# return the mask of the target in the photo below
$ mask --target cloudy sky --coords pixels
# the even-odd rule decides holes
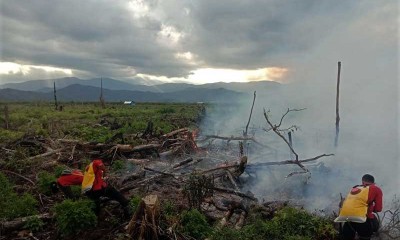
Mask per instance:
[[[108,77],[127,81],[134,80],[151,81],[182,81],[194,83],[270,80],[289,82],[326,77],[335,77],[337,62],[342,60],[344,71],[347,67],[347,76],[362,78],[373,81],[380,79],[398,80],[399,2],[368,0],[361,1],[293,0],[133,0],[75,0],[43,1],[1,0],[0,63],[0,83],[73,76],[81,78]]]

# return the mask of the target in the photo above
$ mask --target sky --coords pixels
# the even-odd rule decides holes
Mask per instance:
[[[323,194],[331,199],[338,199],[339,192],[345,194],[349,187],[359,183],[363,173],[373,173],[386,195],[385,201],[390,201],[399,191],[400,178],[399,83],[399,1],[385,0],[380,1],[372,0],[355,1],[347,0],[240,0],[132,0],[67,0],[42,1],[0,0],[1,27],[0,32],[0,84],[4,83],[75,76],[83,79],[107,77],[130,82],[138,81],[150,84],[164,82],[186,82],[196,84],[219,82],[243,82],[269,80],[287,84],[283,92],[258,93],[251,124],[252,133],[266,144],[275,145],[280,152],[274,157],[259,149],[249,153],[249,163],[284,160],[289,157],[288,150],[273,134],[262,131],[266,126],[263,110],[271,110],[271,120],[276,123],[288,108],[306,109],[287,117],[284,124],[287,128],[293,124],[300,126],[293,136],[296,149],[302,159],[325,153],[335,153],[334,157],[321,160],[329,170],[325,175],[314,174],[310,184],[318,185],[304,190],[315,200]],[[202,130],[206,133],[228,136],[242,134],[252,101],[252,95],[230,109],[226,105],[209,111]],[[276,177],[264,172],[254,189],[258,197],[271,196],[280,184],[292,183],[298,187],[302,175],[283,180],[293,169],[282,168]],[[340,129],[339,148],[332,148],[335,122],[335,95],[338,65],[341,61]]]
[[[17,82],[39,79],[48,79],[72,76],[87,79],[101,76],[127,81],[141,80],[149,84],[156,82],[187,82],[197,84],[216,82],[243,82],[269,80],[285,83],[299,82],[335,76],[337,61],[342,61],[344,70],[348,77],[355,77],[373,81],[383,79],[398,80],[399,52],[399,2],[367,0],[362,1],[292,0],[200,0],[102,0],[90,1],[66,0],[44,1],[1,0],[0,63],[0,83]]]

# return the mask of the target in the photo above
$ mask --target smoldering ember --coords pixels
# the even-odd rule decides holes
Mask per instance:
[[[220,133],[228,132],[232,114],[237,115],[239,108],[231,104],[170,104],[177,109],[164,104],[158,112],[165,121],[172,122],[174,127],[165,134],[157,124],[165,124],[151,117],[141,131],[134,133],[123,132],[133,123],[129,116],[119,117],[116,111],[122,108],[126,112],[127,106],[102,103],[93,109],[92,105],[65,104],[63,108],[52,111],[62,117],[42,125],[49,133],[45,137],[31,129],[18,139],[1,145],[1,173],[2,195],[6,201],[1,201],[1,239],[73,239],[226,239],[230,236],[234,239],[279,239],[283,236],[302,236],[306,239],[338,239],[339,225],[333,222],[339,211],[339,204],[347,193],[330,189],[332,180],[339,184],[347,182],[341,169],[331,164],[335,159],[335,147],[330,152],[314,151],[301,152],[308,140],[296,137],[301,127],[293,123],[297,114],[306,114],[307,108],[284,109],[279,115],[265,108],[260,112],[256,105],[257,96],[255,91],[251,103],[246,107],[248,115],[239,117],[242,127],[226,135]],[[83,168],[94,159],[101,159],[106,166],[106,181],[130,201],[128,216],[124,215],[117,202],[106,197],[101,198],[101,210],[92,218],[93,211],[85,212],[86,197],[80,194],[80,187],[74,190],[74,201],[67,200],[63,194],[50,192],[50,183],[68,169]],[[62,114],[72,115],[76,110],[82,113],[87,110],[99,117],[90,123],[93,129],[102,129],[111,132],[103,141],[86,141],[69,137],[74,133],[63,128],[72,121]],[[380,217],[381,227],[376,239],[393,239],[399,236],[400,203],[395,197],[392,203]],[[154,107],[158,104],[137,104],[134,108],[128,107],[132,114]],[[7,117],[7,128],[11,131],[17,126],[16,117]],[[7,114],[14,112],[12,108],[22,108],[17,104],[5,104],[4,109]],[[197,113],[190,117],[184,117],[188,109]],[[259,127],[257,121],[254,116],[261,117],[264,124]],[[29,106],[34,113],[44,106]],[[318,136],[318,141],[327,140],[325,136]],[[335,140],[330,136],[329,143]],[[35,202],[33,209],[28,208]]]

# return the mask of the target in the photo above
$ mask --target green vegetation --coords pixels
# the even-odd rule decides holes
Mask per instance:
[[[36,214],[37,212],[36,208],[38,203],[34,197],[30,194],[26,193],[20,196],[13,191],[12,186],[8,180],[5,175],[0,173],[0,219],[15,219],[13,218],[28,216]]]
[[[56,216],[56,224],[60,234],[63,236],[68,236],[76,234],[82,231],[82,230],[86,230],[96,226],[97,224],[97,217],[94,212],[95,205],[94,205],[93,201],[87,200],[79,200],[75,201],[69,200],[64,200],[63,202],[55,205],[54,209]]]
[[[196,239],[203,239],[210,235],[212,229],[209,225],[207,221],[205,216],[196,209],[192,209],[188,211],[184,211],[181,215],[181,230],[183,233]]]
[[[25,228],[33,232],[37,232],[43,229],[44,223],[40,218],[36,216],[33,216],[28,218],[26,224],[25,222],[24,228]]]
[[[149,120],[153,123],[152,135],[160,135],[184,127],[193,127],[201,114],[204,106],[196,104],[164,104],[140,103],[133,107],[120,104],[107,104],[107,108],[103,109],[97,104],[78,104],[74,103],[64,104],[64,111],[55,111],[52,103],[27,103],[25,104],[9,104],[10,114],[10,130],[0,129],[0,142],[12,145],[23,136],[48,137],[55,139],[62,138],[83,141],[105,142],[118,133],[122,133],[124,143],[134,145],[147,143],[138,136],[147,128]],[[216,226],[199,211],[200,206],[204,199],[212,194],[213,179],[203,176],[191,175],[189,179],[185,182],[183,192],[191,210],[182,211],[182,205],[178,205],[174,200],[163,199],[160,220],[160,228],[166,232],[170,230],[188,239],[241,240],[247,239],[294,240],[322,240],[337,239],[337,234],[330,220],[308,213],[304,210],[291,207],[286,207],[277,212],[267,220],[255,211],[250,211],[245,224],[240,230],[229,227],[220,228]],[[44,161],[40,158],[34,159],[29,157],[43,153],[43,147],[39,144],[29,148],[24,148],[18,145],[7,152],[4,157],[0,159],[0,168],[15,172],[28,179],[35,179],[37,171],[37,184],[30,192],[50,194],[50,183],[60,176],[63,170],[68,167],[67,161],[59,161],[62,165],[47,167],[45,172],[39,170]],[[55,214],[55,223],[60,236],[73,236],[85,230],[96,227],[98,218],[93,211],[95,206],[92,200],[66,200],[60,203],[58,196],[50,196],[51,201],[46,202],[56,203],[51,209]],[[13,186],[5,175],[0,173],[0,220],[9,220],[19,217],[34,215],[38,213],[38,202],[33,196],[27,193],[20,195],[15,192]],[[34,232],[44,230],[53,229],[53,223],[44,224],[38,217],[30,217],[24,227]],[[105,229],[110,226],[114,227],[120,224],[120,218],[116,215],[106,219],[100,217]],[[125,161],[116,159],[112,162],[111,170],[116,173],[127,168]],[[135,195],[130,200],[129,207],[135,212],[141,201],[143,195]],[[86,166],[90,160],[82,156],[79,160],[82,167]],[[73,186],[72,191],[76,196],[80,195],[80,186]],[[125,234],[118,232],[114,235],[121,239],[126,238]],[[22,192],[21,185],[15,190]],[[117,138],[112,141],[123,141]],[[104,227],[100,224],[98,230]],[[62,157],[67,158],[68,154]]]
[[[142,199],[141,197],[136,195],[137,196],[135,196],[130,199],[129,206],[133,213],[135,212],[140,203]]]
[[[51,183],[56,181],[57,180],[55,176],[46,171],[42,171],[38,173],[38,187],[40,192],[44,194],[49,195],[52,193],[51,190]]]
[[[276,213],[272,220],[264,220],[260,218],[256,218],[250,223],[246,225],[240,230],[225,228],[219,229],[213,233],[212,238],[214,240],[236,240],[259,239],[282,240],[322,240],[337,239],[337,233],[332,224],[332,221],[309,213],[304,210],[291,207],[285,207]]]
[[[9,122],[10,128],[7,130],[0,127],[0,142],[11,142],[20,138],[25,135],[35,135],[57,137],[66,137],[86,141],[101,142],[105,141],[117,133],[130,134],[134,134],[144,131],[149,120],[153,122],[156,134],[169,132],[178,128],[194,126],[200,115],[203,105],[195,104],[165,103],[138,103],[134,107],[128,106],[118,103],[107,104],[105,109],[100,108],[97,103],[87,103],[83,104],[73,103],[63,103],[64,111],[55,111],[52,103],[41,102],[39,103],[9,103]],[[3,108],[4,103],[0,103],[0,109]]]
[[[115,172],[119,172],[125,169],[125,165],[126,165],[125,161],[121,160],[117,160],[113,162],[112,165],[112,170]]]

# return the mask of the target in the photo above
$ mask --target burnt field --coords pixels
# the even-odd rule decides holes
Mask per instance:
[[[107,104],[104,108],[95,103],[69,103],[63,105],[62,111],[56,110],[48,103],[4,104],[0,105],[2,110],[0,137],[0,169],[1,199],[0,206],[1,232],[0,239],[227,239],[338,239],[338,227],[333,224],[341,197],[338,191],[328,191],[330,181],[342,173],[330,163],[335,160],[335,153],[328,150],[320,143],[311,151],[307,150],[305,137],[295,137],[299,128],[296,124],[296,114],[303,114],[305,109],[286,109],[280,114],[246,108],[246,114],[240,115],[238,127],[234,126],[231,115],[238,115],[237,106],[233,105],[139,103],[135,105]],[[83,169],[95,158],[101,158],[106,166],[106,181],[120,191],[130,202],[131,216],[124,216],[119,204],[106,198],[102,199],[101,209],[98,215],[93,214],[91,201],[80,193],[80,187],[72,188],[77,200],[66,200],[62,193],[51,193],[50,184],[66,169]],[[389,212],[385,212],[381,238],[399,235],[399,202],[395,197]],[[321,133],[313,136],[313,141],[322,141],[326,136]]]

